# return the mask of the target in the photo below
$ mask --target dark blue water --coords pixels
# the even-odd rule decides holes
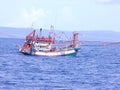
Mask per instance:
[[[57,57],[48,57],[30,56],[26,56],[18,52],[18,47],[17,49],[16,44],[22,44],[23,40],[11,39],[2,39],[1,37],[0,42],[0,90],[119,90],[120,88],[120,46],[119,44],[106,46],[93,45],[89,44],[85,45],[82,45],[81,48],[76,57],[65,56]]]

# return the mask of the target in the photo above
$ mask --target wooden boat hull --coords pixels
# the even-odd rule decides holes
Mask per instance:
[[[64,50],[51,52],[47,52],[39,51],[35,51],[35,52],[29,49],[30,50],[26,50],[22,51],[23,54],[30,55],[43,56],[75,56],[77,54],[78,50],[73,49],[69,50]],[[21,52],[20,49],[19,51]]]
[[[74,50],[68,50],[70,51],[65,51],[53,52],[36,52],[35,55],[40,56],[61,56],[72,55],[76,53],[76,51]]]

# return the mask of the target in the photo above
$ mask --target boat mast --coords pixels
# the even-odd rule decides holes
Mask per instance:
[[[51,36],[51,34],[54,34],[54,26],[52,24],[50,27],[51,33],[50,31],[49,36]]]
[[[73,32],[73,44],[75,47],[78,43],[79,45],[78,34],[77,32]]]
[[[42,28],[40,28],[40,33],[39,37],[42,37]]]
[[[50,27],[51,32],[49,33],[49,37],[52,37],[53,39],[53,44],[55,40],[55,36],[54,27],[52,24]],[[52,35],[51,36],[51,34],[52,34]]]

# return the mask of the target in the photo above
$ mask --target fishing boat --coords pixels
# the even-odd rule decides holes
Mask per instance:
[[[53,30],[49,32],[50,33],[46,36],[42,35],[42,29],[40,29],[40,34],[38,37],[36,30],[33,30],[30,34],[26,35],[26,38],[24,44],[19,50],[19,52],[20,52],[26,55],[30,55],[43,56],[75,56],[77,53],[79,49],[79,48],[80,44],[79,46],[78,34],[77,32],[73,32],[72,40],[68,39],[70,40],[56,40],[57,36],[57,34],[53,32]],[[62,31],[60,35],[64,33]],[[68,42],[70,43],[66,45],[67,42]]]

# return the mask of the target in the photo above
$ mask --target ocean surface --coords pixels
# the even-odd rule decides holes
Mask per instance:
[[[22,54],[18,52],[18,48],[15,44],[20,44],[22,45],[24,40],[18,39],[10,39],[0,38],[0,90],[120,90],[120,44],[117,44],[105,46],[101,46],[101,42],[97,43],[93,43],[81,44],[81,48],[78,53],[77,56],[73,57],[69,56],[51,57],[30,56],[27,56]]]

